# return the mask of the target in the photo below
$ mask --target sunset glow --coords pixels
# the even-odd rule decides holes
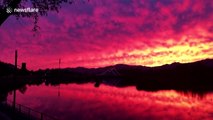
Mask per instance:
[[[38,24],[41,28],[38,35],[34,37],[32,32],[33,22],[31,19],[21,18],[18,20],[13,16],[8,19],[0,28],[0,49],[1,53],[0,60],[5,62],[14,63],[14,52],[16,48],[19,53],[19,65],[23,62],[27,62],[28,69],[36,70],[40,68],[58,68],[58,58],[62,59],[61,67],[100,67],[117,64],[125,64],[149,66],[158,66],[175,62],[179,62],[184,63],[196,61],[209,58],[213,58],[213,4],[212,0],[151,0],[91,0],[87,3],[77,3],[70,5],[63,5],[59,12],[49,12],[48,16],[40,17]]]

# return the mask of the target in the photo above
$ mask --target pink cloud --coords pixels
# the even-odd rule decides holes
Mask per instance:
[[[206,56],[200,56],[204,59],[213,57],[211,53],[204,51],[209,51],[212,46],[212,39],[213,35],[211,31],[213,16],[212,17],[213,6],[211,0],[201,1],[194,1],[190,0],[182,1],[157,1],[153,0],[148,2],[135,0],[115,0],[101,1],[95,0],[84,4],[80,3],[71,5],[72,6],[64,5],[59,13],[50,12],[48,16],[40,17],[39,21],[39,25],[41,28],[39,36],[33,38],[33,34],[30,30],[33,28],[32,20],[28,19],[20,19],[18,22],[14,17],[10,17],[1,28],[0,39],[2,54],[0,60],[13,63],[13,58],[14,50],[18,49],[21,56],[19,61],[26,61],[30,69],[44,68],[51,67],[55,67],[58,59],[62,58],[64,63],[64,67],[82,66],[87,67],[92,66],[97,67],[105,65],[109,65],[115,63],[126,63],[124,64],[138,63],[143,57],[148,59],[143,63],[150,63],[152,57],[161,56],[165,54],[161,51],[162,55],[157,55],[153,52],[148,55],[151,57],[141,56],[137,54],[133,55],[128,55],[134,51],[155,51],[158,47],[170,48],[181,45],[185,46],[188,45],[200,47],[198,46],[203,43],[209,48],[200,48],[197,54],[206,54]],[[137,59],[132,59],[132,56],[138,56]],[[117,56],[120,51],[123,55]],[[170,53],[175,53],[178,51],[170,51]],[[196,59],[192,57],[190,61]],[[161,64],[166,64],[166,62],[162,62]],[[175,62],[176,58],[172,61]]]

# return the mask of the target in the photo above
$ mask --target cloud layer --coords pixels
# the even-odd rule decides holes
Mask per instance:
[[[104,1],[96,0],[92,0],[88,3],[76,3],[72,5],[63,5],[59,13],[52,12],[51,11],[47,17],[40,17],[39,21],[39,25],[41,28],[40,35],[33,37],[33,33],[30,31],[33,26],[31,20],[23,18],[18,21],[11,17],[0,27],[0,48],[2,53],[0,60],[13,63],[14,49],[19,49],[20,61],[26,61],[30,69],[34,69],[51,67],[57,67],[57,61],[60,57],[62,60],[62,67],[75,67],[79,66],[90,67],[97,67],[121,63],[130,64],[138,64],[142,65],[153,66],[176,62],[190,62],[207,58],[213,58],[213,4],[212,0],[207,0],[203,1],[197,0],[152,0],[148,1],[142,0],[110,0]]]

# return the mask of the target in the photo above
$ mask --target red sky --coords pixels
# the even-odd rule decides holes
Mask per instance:
[[[90,0],[90,2],[85,4],[78,2],[72,5],[62,5],[62,9],[58,13],[54,12],[49,12],[48,16],[40,17],[38,24],[41,28],[38,35],[34,37],[32,32],[33,24],[32,19],[22,18],[18,20],[12,15],[0,28],[0,52],[1,50],[0,61],[14,63],[14,52],[16,48],[19,53],[19,65],[23,62],[27,62],[28,69],[36,70],[40,68],[54,68],[58,67],[58,59],[61,58],[62,62],[61,67],[76,67],[80,66],[87,67],[98,67],[116,64],[133,64],[149,66],[155,66],[177,62],[190,62],[213,57],[213,0],[125,0]]]

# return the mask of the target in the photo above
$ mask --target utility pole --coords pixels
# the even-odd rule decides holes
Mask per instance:
[[[59,59],[59,71],[60,69],[61,59]]]
[[[58,97],[60,97],[60,78],[58,77],[59,82],[58,91]],[[59,59],[59,66],[58,75],[60,75],[60,71],[61,59]]]
[[[15,65],[14,78],[14,85],[12,86],[14,86],[13,90],[14,88],[13,95],[13,107],[15,111],[16,99],[16,91],[15,86],[17,74],[17,62],[18,56],[18,52],[19,51],[15,50]]]

